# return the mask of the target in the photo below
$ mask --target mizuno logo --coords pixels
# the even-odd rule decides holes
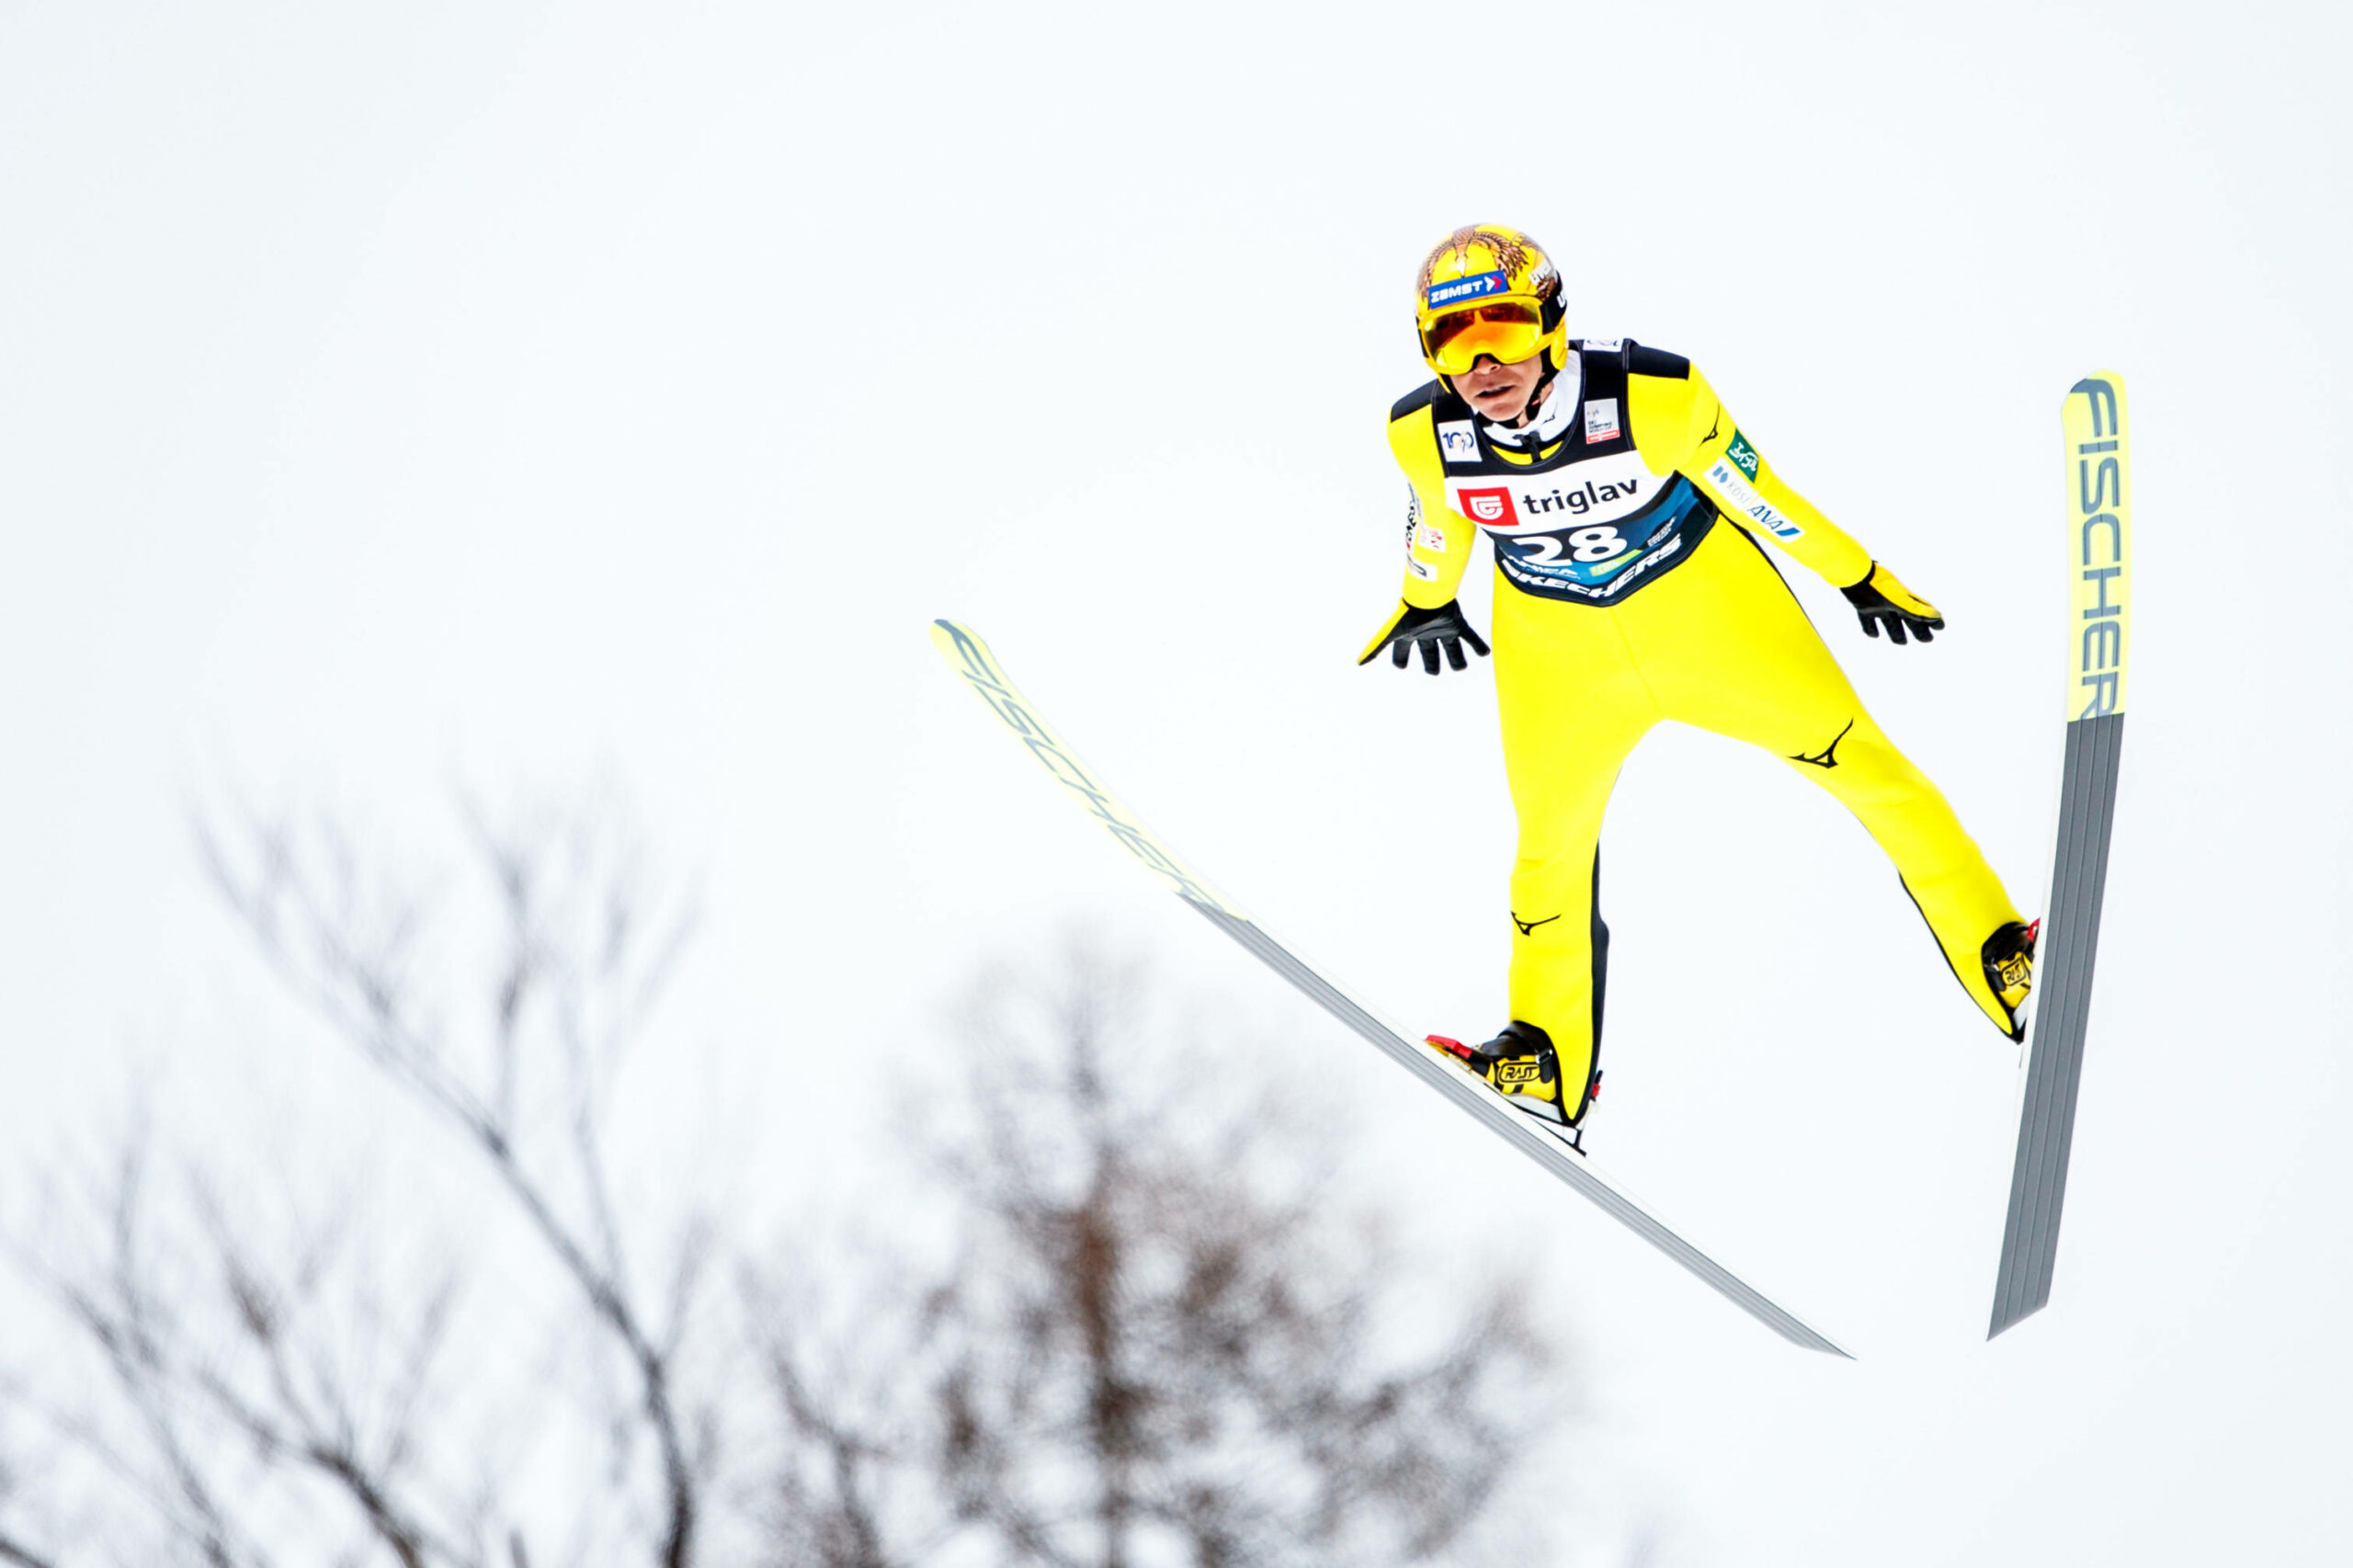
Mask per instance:
[[[1524,936],[1530,936],[1537,927],[1560,919],[1559,915],[1532,921],[1523,921],[1517,915],[1516,912],[1512,912],[1512,918],[1520,934]]]
[[[1830,769],[1837,766],[1835,755],[1836,749],[1854,726],[1855,721],[1851,720],[1848,724],[1819,755],[1802,755],[1790,756],[1790,760]]]

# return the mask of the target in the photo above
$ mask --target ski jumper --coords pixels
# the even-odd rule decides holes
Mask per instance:
[[[1984,975],[1980,945],[2018,913],[1945,800],[1875,724],[1757,540],[1761,536],[1836,585],[1859,583],[1873,571],[1870,554],[1775,475],[1687,359],[1630,342],[1575,341],[1537,420],[1518,432],[1489,425],[1441,382],[1433,381],[1392,406],[1389,442],[1411,485],[1404,599],[1413,608],[1436,609],[1454,600],[1478,531],[1492,540],[1498,574],[1491,628],[1503,746],[1519,835],[1511,884],[1510,1015],[1550,1034],[1571,1099],[1598,1058],[1608,932],[1598,913],[1598,841],[1605,806],[1626,756],[1657,722],[1674,720],[1764,747],[1846,804],[1888,855],[1964,989],[2006,1033],[2011,1025]]]

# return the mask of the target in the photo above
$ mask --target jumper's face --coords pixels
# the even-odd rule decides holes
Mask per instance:
[[[1545,356],[1540,352],[1512,364],[1500,363],[1491,356],[1481,356],[1471,369],[1450,378],[1455,390],[1477,413],[1494,424],[1510,425],[1529,410],[1529,404],[1544,372]]]

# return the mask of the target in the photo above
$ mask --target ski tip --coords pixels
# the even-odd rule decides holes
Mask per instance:
[[[962,670],[994,675],[995,660],[985,642],[969,627],[946,619],[935,619],[930,625],[930,636],[937,649],[951,665]]]
[[[2078,380],[2069,390],[2068,396],[2106,394],[2120,399],[2124,385],[2123,378],[2117,372],[2101,370],[2093,372]]]

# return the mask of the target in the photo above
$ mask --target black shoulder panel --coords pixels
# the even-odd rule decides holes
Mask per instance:
[[[1662,379],[1685,380],[1688,378],[1690,364],[1687,358],[1660,349],[1649,347],[1629,341],[1626,347],[1626,366],[1631,372]]]
[[[1443,389],[1438,380],[1433,380],[1395,402],[1391,408],[1390,419],[1392,423],[1431,404],[1439,395]]]

